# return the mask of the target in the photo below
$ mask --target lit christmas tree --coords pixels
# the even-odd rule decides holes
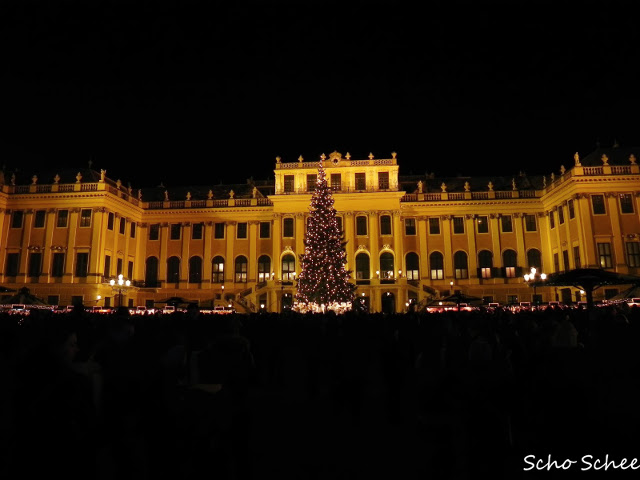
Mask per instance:
[[[298,279],[295,309],[302,312],[310,311],[319,312],[330,310],[341,312],[350,309],[354,298],[355,285],[349,282],[351,275],[345,268],[346,260],[345,244],[342,240],[342,233],[338,225],[332,192],[328,185],[323,163],[325,157],[323,153],[319,165],[315,190],[312,196],[305,240],[305,252],[301,257],[301,272]]]

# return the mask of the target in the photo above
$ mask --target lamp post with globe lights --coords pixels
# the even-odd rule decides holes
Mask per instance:
[[[537,300],[536,289],[538,281],[545,281],[548,276],[544,273],[539,273],[535,267],[531,267],[530,272],[524,275],[524,281],[529,285],[533,287],[533,303],[538,303]]]
[[[131,285],[131,281],[129,279],[125,279],[123,275],[119,274],[116,280],[112,278],[109,282],[113,290],[118,296],[118,306],[122,306],[123,292],[127,291]]]

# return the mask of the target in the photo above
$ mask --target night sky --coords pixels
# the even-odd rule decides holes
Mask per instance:
[[[74,167],[106,168],[109,176],[140,186],[232,183],[272,178],[276,155],[285,161],[314,160],[322,153],[349,151],[353,158],[387,158],[396,151],[402,174],[466,175],[558,172],[561,164],[571,165],[574,151],[586,155],[600,145],[640,146],[638,118],[638,27],[630,2],[580,2],[562,3],[546,1],[409,2],[399,1],[247,1],[217,2],[193,0],[119,1],[57,1],[3,0],[1,8],[2,80],[0,145],[5,167],[35,173],[45,164]]]

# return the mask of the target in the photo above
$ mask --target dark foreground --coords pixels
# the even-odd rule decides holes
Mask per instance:
[[[387,315],[203,315],[196,311],[159,316],[35,313],[26,317],[4,315],[0,318],[2,407],[0,478],[157,479],[361,479],[377,478],[420,479],[531,478],[631,478],[639,471],[621,468],[620,461],[640,458],[640,315],[637,308],[610,307],[593,310],[553,310],[513,313],[506,311]],[[608,461],[607,469],[595,470],[595,460]]]

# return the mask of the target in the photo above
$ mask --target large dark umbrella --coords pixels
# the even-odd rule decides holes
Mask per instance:
[[[622,274],[601,269],[595,268],[581,268],[562,272],[550,273],[544,281],[540,280],[535,282],[535,286],[573,286],[581,289],[585,291],[587,300],[587,308],[592,308],[593,304],[593,291],[601,286],[610,285],[640,285],[640,277],[635,275]]]
[[[155,303],[164,303],[168,305],[172,305],[175,306],[185,304],[195,303],[195,301],[186,299],[182,297],[177,296],[173,296],[165,299],[156,301]]]
[[[453,294],[443,298],[443,301],[455,302],[459,311],[459,307],[461,303],[468,304],[481,301],[484,299],[474,296],[467,295],[461,292],[457,292]]]
[[[18,290],[16,294],[10,297],[3,299],[3,303],[7,305],[12,304],[23,304],[27,306],[44,307],[49,306],[45,301],[41,299],[30,293],[29,288],[23,287]]]

